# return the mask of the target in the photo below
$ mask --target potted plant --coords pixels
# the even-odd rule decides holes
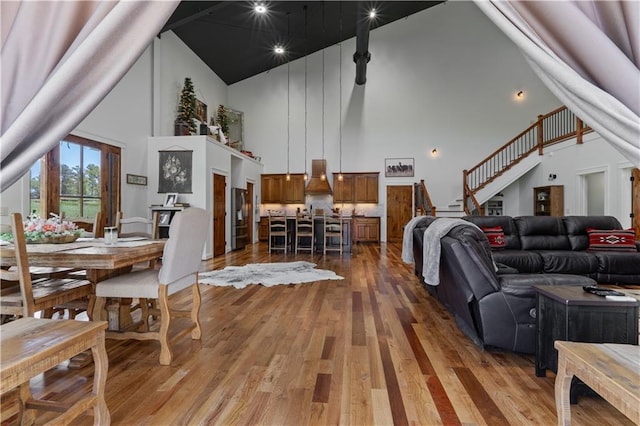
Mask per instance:
[[[189,77],[185,77],[184,85],[180,97],[178,108],[178,113],[175,125],[176,129],[175,130],[176,136],[195,134],[197,130],[195,122],[196,110],[196,101],[193,83]]]

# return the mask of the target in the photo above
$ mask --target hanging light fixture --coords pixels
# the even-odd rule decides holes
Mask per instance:
[[[304,97],[305,101],[304,112],[305,110],[304,121],[304,127],[305,131],[304,138],[305,143],[304,158],[304,181],[308,181],[307,164],[307,68],[308,48],[307,25],[307,5],[304,5],[303,7],[305,15],[305,38],[307,45],[305,57],[305,81],[304,79],[305,87],[305,92]]]
[[[339,103],[339,163],[339,169],[338,180],[341,181],[344,179],[342,171],[342,2],[340,2],[339,35],[340,40],[339,43]]]
[[[287,168],[286,181],[291,181],[290,168],[290,64],[289,55],[287,55]],[[290,44],[290,14],[288,11],[287,16],[287,43]]]
[[[325,52],[325,47],[322,50],[322,160],[325,160],[324,150],[325,138],[325,89]],[[325,43],[325,4],[323,1],[322,18],[323,47]],[[326,173],[323,169],[321,176],[321,180],[326,180]]]

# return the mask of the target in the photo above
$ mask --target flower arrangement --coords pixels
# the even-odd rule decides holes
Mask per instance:
[[[73,222],[64,220],[58,214],[50,213],[50,218],[46,219],[42,218],[35,214],[30,215],[23,221],[25,238],[27,243],[39,243],[44,242],[48,243],[65,242],[73,242],[85,232]],[[13,237],[11,233],[0,234],[0,239],[11,241]]]

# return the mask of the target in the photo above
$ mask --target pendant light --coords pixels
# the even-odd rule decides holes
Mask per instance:
[[[305,38],[307,45],[305,57],[305,77],[304,82],[305,90],[304,97],[305,101],[304,110],[305,113],[304,118],[304,145],[305,143],[304,150],[304,181],[308,181],[307,164],[307,63],[309,50],[308,47],[307,24],[307,12],[308,6],[304,4],[305,22]]]
[[[325,140],[325,76],[325,52],[326,48],[323,48],[322,51],[322,160],[325,160],[324,150]],[[322,17],[323,47],[325,44],[325,4],[323,0]],[[326,180],[326,173],[323,169],[321,176],[321,180]]]
[[[290,61],[288,51],[287,54],[287,168],[286,181],[291,181],[290,168]],[[288,11],[287,16],[287,43],[290,47],[290,14]]]
[[[339,169],[338,180],[341,181],[344,179],[342,171],[342,2],[340,2],[339,35],[340,38],[339,43],[339,104]]]

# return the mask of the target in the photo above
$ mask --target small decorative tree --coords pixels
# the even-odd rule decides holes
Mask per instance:
[[[217,122],[217,124],[220,128],[226,137],[227,135],[228,137],[229,125],[229,117],[228,119],[226,108],[221,104],[220,104],[217,110],[216,116]]]
[[[194,120],[196,115],[196,101],[194,87],[191,78],[186,77],[184,83],[183,89],[182,90],[178,107],[178,111],[177,122],[183,122],[188,127],[190,135],[197,132],[196,124]]]

